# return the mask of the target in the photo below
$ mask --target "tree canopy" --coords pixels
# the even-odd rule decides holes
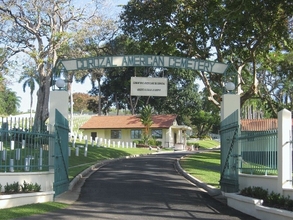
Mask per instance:
[[[261,66],[261,58],[263,58],[273,50],[286,49],[291,48],[292,27],[290,24],[293,12],[293,4],[288,1],[279,0],[275,1],[244,1],[240,0],[232,1],[228,0],[194,1],[187,1],[183,0],[175,1],[160,0],[156,1],[130,0],[121,15],[122,30],[135,41],[140,42],[150,42],[154,51],[159,51],[163,54],[170,55],[193,57],[201,59],[210,59],[225,63],[232,62],[238,72],[239,76],[238,85],[236,85],[238,94],[241,94],[241,104],[255,95],[259,96],[260,86],[260,81],[263,76],[259,70]],[[224,83],[221,76],[205,72],[199,71],[195,73],[201,80],[208,92],[209,99],[216,105],[220,107],[220,102],[221,88]]]
[[[78,45],[78,41],[84,44],[90,44],[92,39],[99,40],[101,35],[102,30],[107,30],[107,33],[114,29],[109,28],[111,23],[102,11],[102,1],[94,0],[82,5],[76,4],[71,0],[67,1],[61,0],[25,0],[21,1],[7,0],[0,0],[0,17],[1,21],[0,38],[0,43],[6,47],[9,52],[16,54],[22,54],[22,57],[26,57],[34,62],[39,78],[39,84],[38,97],[35,117],[36,121],[44,122],[48,117],[48,109],[49,93],[52,80],[53,69],[58,59],[67,56],[72,56],[72,45]],[[20,67],[25,60],[17,60]],[[74,53],[78,54],[79,51],[75,48]]]

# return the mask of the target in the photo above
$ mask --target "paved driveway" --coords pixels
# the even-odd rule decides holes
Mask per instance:
[[[236,220],[243,219],[243,220],[256,219],[235,210],[216,200],[211,197],[205,192],[193,185],[177,172],[174,165],[177,159],[183,155],[182,153],[174,153],[170,154],[160,154],[128,159],[117,160],[104,166],[90,176],[83,185],[79,199],[72,205],[69,208],[52,213],[30,217],[24,219],[66,219],[70,220],[81,219],[113,219],[126,220],[183,219],[199,219],[203,220],[212,219]]]

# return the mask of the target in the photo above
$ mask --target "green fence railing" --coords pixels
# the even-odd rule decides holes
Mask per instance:
[[[277,130],[269,130],[267,131],[249,131],[241,132],[241,134],[238,138],[238,144],[240,151],[240,166],[239,164],[240,173],[259,175],[277,175]]]
[[[44,126],[40,129],[38,131],[34,131],[33,126],[33,120],[28,118],[1,118],[0,121],[1,125],[0,132],[0,172],[32,172],[49,171],[49,153],[50,147],[54,142],[54,135],[49,133],[48,125]]]

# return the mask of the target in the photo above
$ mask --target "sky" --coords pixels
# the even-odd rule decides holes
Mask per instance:
[[[14,79],[11,79],[11,85],[7,86],[13,91],[16,92],[16,95],[21,98],[19,111],[22,112],[29,112],[30,106],[30,92],[29,88],[26,88],[26,92],[23,92],[23,82],[18,84],[19,74],[15,73],[17,74],[14,74]],[[74,82],[73,81],[72,89],[74,93],[79,92],[83,93],[87,93],[91,88],[91,84],[89,79],[86,79],[84,83],[82,84]],[[117,16],[120,11],[120,7],[117,7],[117,5],[122,5],[127,4],[128,0],[109,0],[112,6],[113,7],[109,8],[109,12],[113,13],[113,11],[116,11]],[[33,110],[35,110],[36,109],[37,99],[36,93],[38,88],[36,88],[33,97]]]

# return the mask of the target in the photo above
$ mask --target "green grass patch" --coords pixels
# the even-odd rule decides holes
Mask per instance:
[[[207,183],[209,185],[219,188],[220,172],[221,172],[220,167],[221,153],[219,152],[207,152],[205,153],[201,153],[195,154],[188,156],[181,160],[180,159],[180,163],[183,169],[191,175],[200,180],[203,182]]]
[[[88,146],[88,153],[86,158],[84,155],[84,148],[80,148],[79,156],[75,156],[75,152],[73,148],[71,154],[69,158],[69,179],[73,179],[77,175],[84,170],[100,161],[107,159],[116,158],[134,155],[141,154],[145,154],[153,152],[146,148],[114,148],[94,147]],[[23,206],[5,209],[0,209],[0,219],[3,220],[14,219],[33,215],[38,214],[42,214],[48,212],[52,212],[56,210],[61,209],[68,207],[68,205],[60,203],[52,202],[46,203],[31,204]]]
[[[205,139],[206,140],[189,141],[187,141],[188,144],[199,145],[199,148],[202,149],[209,149],[217,147],[221,144],[219,143],[221,142],[213,140],[209,140]]]
[[[69,179],[72,179],[81,172],[87,168],[103,160],[107,159],[116,158],[134,155],[151,153],[156,151],[151,151],[147,148],[108,148],[92,146],[88,146],[88,153],[86,158],[84,155],[84,148],[80,148],[79,157],[75,156],[75,150],[72,148],[71,156],[69,158]],[[181,166],[188,172],[192,175],[207,183],[211,185],[218,186],[218,184],[220,173],[219,168],[220,170],[219,162],[220,164],[220,153],[199,153],[186,158],[181,161]],[[61,209],[68,207],[68,205],[60,203],[52,202],[47,203],[33,204],[23,206],[0,210],[0,219],[6,220],[7,219],[12,219],[24,217],[29,216],[36,214],[42,214],[48,212],[52,212],[56,210]],[[211,169],[215,169],[212,174]],[[76,143],[79,145],[83,145],[84,144]],[[218,145],[217,143],[213,147]],[[203,146],[207,146],[204,143]],[[208,180],[204,179],[208,177]],[[218,177],[215,178],[216,174]],[[206,144],[209,146],[211,144]]]
[[[69,179],[71,180],[77,175],[92,165],[93,165],[106,159],[117,158],[133,155],[141,154],[145,154],[154,152],[155,151],[151,151],[147,148],[115,148],[95,147],[89,146],[88,148],[88,152],[86,157],[84,156],[85,148],[79,148],[79,156],[75,156],[75,150],[76,149],[72,148],[71,156],[69,158]],[[77,144],[83,146],[85,146],[81,144]]]
[[[205,149],[210,149],[216,147],[218,147],[220,144],[220,142],[213,140],[199,140],[197,143],[199,144],[200,148]]]
[[[26,205],[18,207],[11,208],[5,209],[0,209],[0,218],[1,220],[5,220],[12,219],[21,218],[37,214],[41,214],[49,212],[52,212],[56,210],[65,208],[69,206],[70,205],[54,202],[48,202],[46,203],[42,203]]]

